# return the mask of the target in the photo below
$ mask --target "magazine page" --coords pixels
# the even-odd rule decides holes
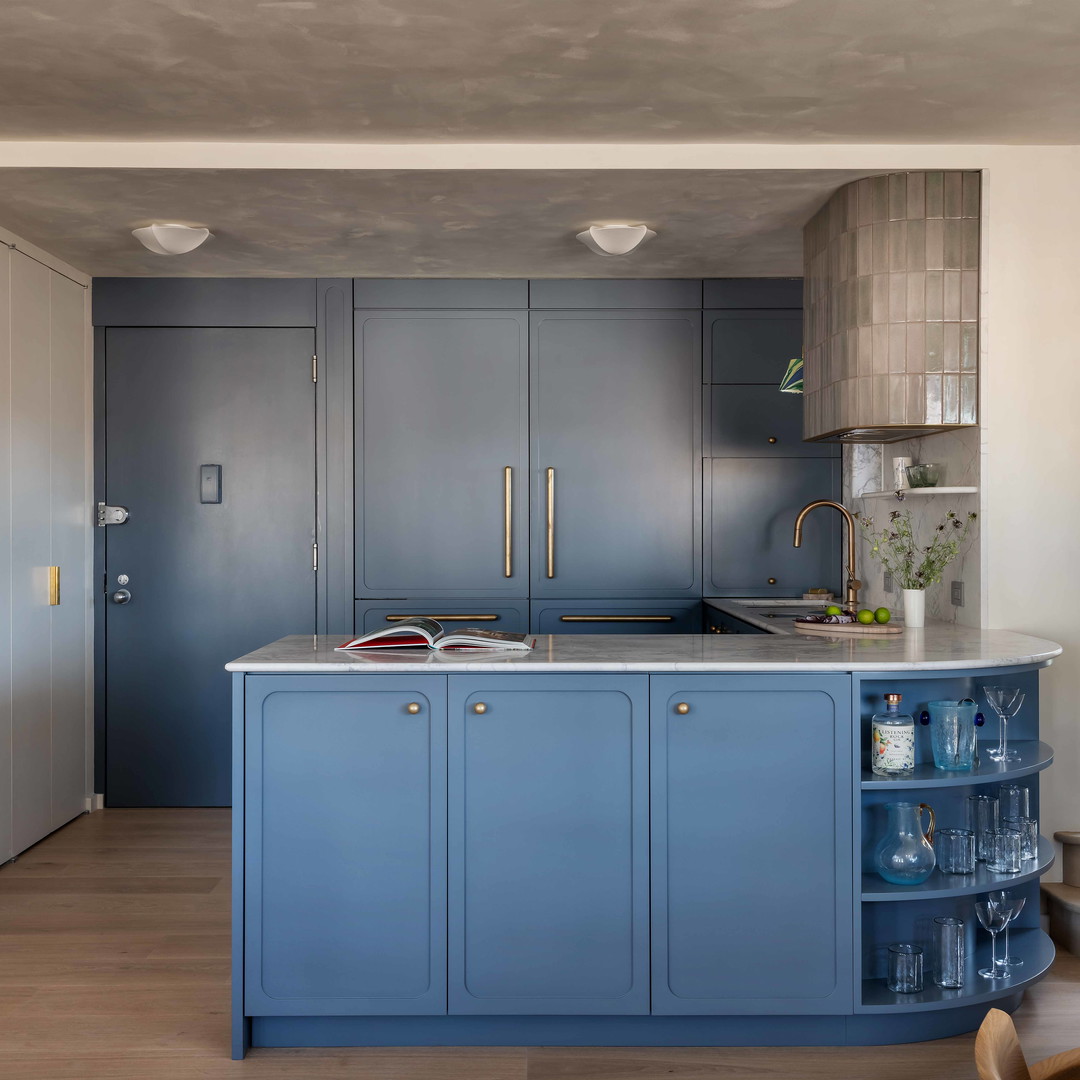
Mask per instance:
[[[336,647],[336,650],[346,651],[369,648],[396,648],[420,646],[432,646],[444,635],[443,627],[436,620],[418,617],[395,623],[359,636]]]
[[[466,627],[445,634],[432,646],[441,651],[484,650],[493,649],[527,651],[533,648],[536,642],[535,636],[476,628]]]

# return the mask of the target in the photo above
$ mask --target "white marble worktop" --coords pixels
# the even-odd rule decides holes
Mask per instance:
[[[1062,652],[1058,643],[1010,631],[973,629],[945,623],[886,637],[813,636],[796,633],[780,635],[539,635],[536,648],[528,653],[442,652],[425,649],[379,650],[345,653],[334,650],[346,637],[288,636],[225,665],[228,671],[268,673],[383,673],[437,671],[501,672],[510,670],[581,672],[724,672],[958,670],[1018,666],[1048,661]]]

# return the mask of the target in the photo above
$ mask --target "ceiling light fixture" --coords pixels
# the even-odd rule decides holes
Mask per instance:
[[[132,233],[148,250],[160,255],[177,255],[187,253],[197,248],[212,235],[207,228],[200,228],[171,223],[161,223],[135,229]]]
[[[654,231],[643,225],[620,225],[591,226],[586,230],[577,234],[577,239],[597,255],[606,256],[619,256],[628,254],[646,241],[656,236]]]

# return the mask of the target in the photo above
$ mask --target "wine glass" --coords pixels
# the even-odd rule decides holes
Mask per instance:
[[[983,977],[994,979],[1007,977],[1008,969],[999,965],[996,950],[997,935],[1006,928],[1014,913],[1013,909],[1006,905],[1000,905],[989,899],[975,902],[976,915],[981,925],[992,936],[992,954],[990,967],[979,969],[978,974]]]
[[[999,762],[1016,760],[1020,757],[1018,751],[1007,747],[1007,721],[1017,714],[1026,696],[1017,688],[1002,686],[985,686],[982,690],[987,701],[999,717],[999,743],[997,747],[989,749],[986,754],[993,760]]]
[[[1001,907],[1011,907],[1012,914],[1004,931],[1005,935],[1003,949],[1004,954],[1000,962],[1001,966],[1006,969],[1016,968],[1022,966],[1024,961],[1018,957],[1011,956],[1009,950],[1010,930],[1011,924],[1020,914],[1025,906],[1026,898],[1014,892],[1006,890],[1000,890],[989,893],[987,897],[990,902]]]

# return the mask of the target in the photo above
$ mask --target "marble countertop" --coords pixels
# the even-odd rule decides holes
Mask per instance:
[[[337,673],[445,671],[496,672],[511,670],[582,672],[665,672],[680,671],[723,672],[957,670],[1015,666],[1046,662],[1062,652],[1058,643],[1010,631],[976,629],[937,623],[890,637],[810,636],[795,633],[779,635],[540,635],[535,649],[527,653],[444,653],[423,649],[341,653],[334,649],[345,637],[288,636],[225,665],[228,671],[270,673]]]

